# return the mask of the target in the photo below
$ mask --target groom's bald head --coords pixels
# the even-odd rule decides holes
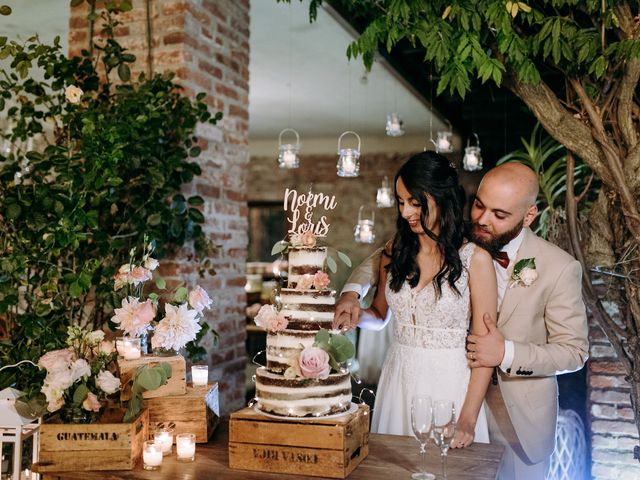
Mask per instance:
[[[499,188],[505,192],[505,200],[510,197],[518,200],[519,206],[526,210],[531,206],[535,205],[539,190],[539,184],[535,172],[530,168],[520,163],[513,162],[503,164],[492,169],[483,177],[478,192],[479,196],[482,190],[492,188]]]

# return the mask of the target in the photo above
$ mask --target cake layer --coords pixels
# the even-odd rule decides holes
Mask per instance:
[[[266,346],[267,368],[270,372],[277,373],[283,373],[290,365],[290,359],[298,355],[304,348],[312,346],[314,342],[317,330],[305,331],[287,329],[277,332],[267,331]]]
[[[344,412],[350,408],[352,398],[350,377],[348,372],[343,372],[331,374],[325,379],[305,379],[301,378],[287,379],[282,376],[268,372],[263,366],[256,371],[256,395],[257,405],[260,410],[278,415],[290,417],[320,416]]]
[[[327,256],[327,247],[290,247],[288,251],[288,286],[292,288],[297,285],[299,277],[306,274],[313,275],[319,271],[324,271],[324,266]]]
[[[322,328],[330,329],[332,324],[335,306],[335,298],[336,292],[328,289],[322,290],[298,290],[285,288],[280,291],[280,298],[282,306],[281,313],[288,319],[289,323],[288,328],[294,330],[318,330]]]

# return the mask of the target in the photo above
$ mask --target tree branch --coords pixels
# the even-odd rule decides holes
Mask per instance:
[[[567,150],[567,172],[566,209],[570,243],[575,257],[582,266],[583,274],[582,280],[584,301],[611,344],[618,358],[622,363],[627,375],[631,375],[633,370],[631,358],[625,350],[620,339],[626,337],[626,332],[616,324],[604,308],[593,287],[590,271],[587,265],[580,243],[577,222],[577,203],[574,191],[574,178],[575,160],[572,152]]]
[[[633,123],[632,113],[634,103],[633,98],[637,84],[640,78],[640,61],[637,59],[630,59],[627,63],[624,73],[620,82],[619,93],[617,105],[617,120],[620,131],[628,152],[634,148],[638,140],[637,133]]]
[[[593,139],[589,127],[577,119],[564,108],[553,91],[542,80],[536,85],[526,84],[517,79],[516,73],[507,67],[510,73],[505,83],[530,109],[549,134],[568,149],[574,152],[587,163],[600,179],[612,186],[614,181],[606,165],[606,160],[600,147]]]

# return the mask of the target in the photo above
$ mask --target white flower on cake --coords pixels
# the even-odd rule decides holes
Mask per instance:
[[[191,291],[188,296],[188,301],[190,306],[198,312],[202,312],[206,307],[208,310],[213,303],[207,292],[199,286],[195,286],[197,287]]]
[[[65,97],[68,102],[72,104],[75,104],[79,102],[83,94],[84,93],[82,89],[74,85],[70,85],[65,88]]]
[[[317,290],[321,290],[329,286],[330,282],[330,279],[327,273],[320,271],[314,275],[313,280],[313,285]]]
[[[154,334],[152,338],[152,348],[158,348],[181,350],[187,343],[195,339],[201,327],[198,321],[199,312],[197,310],[189,309],[187,303],[184,303],[178,307],[170,304],[165,304],[165,316],[154,329]]]
[[[107,394],[112,394],[119,390],[121,385],[120,379],[114,376],[111,372],[107,370],[102,370],[98,375],[96,379],[96,385],[103,391]]]
[[[521,286],[528,287],[532,285],[538,277],[538,274],[536,269],[535,258],[520,259],[515,265],[511,278],[512,283],[509,288],[513,288],[517,286]]]
[[[272,305],[267,304],[261,307],[254,319],[255,324],[260,327],[272,331],[282,331],[287,327],[288,321],[285,316],[278,312],[278,310]]]
[[[127,297],[122,300],[122,306],[114,310],[115,315],[111,318],[112,322],[118,325],[120,329],[130,336],[139,336],[145,333],[151,322],[155,318],[156,312],[156,306],[149,300],[140,303],[136,297]]]

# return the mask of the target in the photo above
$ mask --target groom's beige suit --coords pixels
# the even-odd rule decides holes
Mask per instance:
[[[556,375],[581,369],[588,356],[588,327],[581,291],[581,266],[575,259],[558,247],[538,237],[527,228],[515,262],[510,263],[510,269],[521,259],[534,258],[538,277],[529,287],[511,283],[505,290],[497,321],[498,331],[514,344],[514,357],[510,367],[503,371],[497,367],[498,386],[490,385],[487,401],[490,411],[490,436],[508,444],[526,465],[547,462],[554,449],[558,402],[558,392]],[[347,283],[371,286],[371,279],[376,277],[380,249],[354,271]]]

